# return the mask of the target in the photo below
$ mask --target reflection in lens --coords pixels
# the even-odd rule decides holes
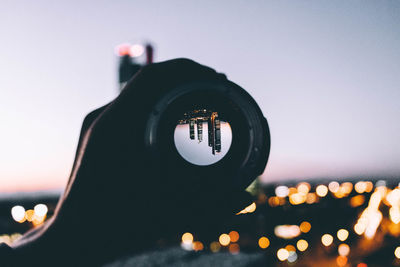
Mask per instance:
[[[232,133],[230,125],[219,116],[218,112],[204,109],[197,109],[192,111],[184,113],[183,117],[177,122],[177,126],[174,135],[174,139],[176,147],[180,155],[186,160],[197,165],[209,165],[217,162],[225,156],[229,149],[232,141]]]

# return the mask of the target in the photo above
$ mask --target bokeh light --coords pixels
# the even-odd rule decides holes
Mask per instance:
[[[354,208],[357,207],[358,207],[364,204],[365,200],[365,196],[363,195],[359,195],[352,197],[350,200],[350,206]]]
[[[115,50],[115,54],[118,56],[126,56],[130,54],[130,46],[131,48],[130,44],[126,43],[122,43],[124,44],[121,44],[117,46],[116,46]]]
[[[288,251],[284,248],[282,248],[277,251],[277,256],[280,261],[284,261],[288,259],[289,255],[289,251]]]
[[[141,56],[144,52],[144,48],[143,45],[137,44],[132,45],[129,49],[129,55],[132,57],[137,57]]]
[[[357,193],[361,194],[365,192],[367,188],[367,183],[363,181],[360,181],[356,183],[354,188]]]
[[[296,261],[298,257],[296,252],[294,251],[290,251],[289,253],[289,257],[287,259],[288,262],[291,263],[292,263]]]
[[[296,249],[292,244],[291,246],[290,244],[286,246],[285,249],[290,252],[292,251],[296,251]]]
[[[220,243],[215,241],[211,243],[210,246],[210,250],[214,253],[218,252],[219,250],[220,252],[221,247]]]
[[[340,244],[338,247],[338,254],[342,256],[348,256],[350,252],[350,248],[349,245],[342,243],[344,244]]]
[[[394,252],[395,257],[399,259],[400,259],[400,247],[397,247]]]
[[[231,240],[230,239],[229,235],[224,233],[225,234],[221,234],[219,238],[219,241],[222,246],[228,246]]]
[[[298,205],[304,203],[306,201],[307,195],[302,193],[294,193],[289,196],[289,200],[292,205]]]
[[[300,227],[301,232],[306,233],[308,233],[311,229],[311,224],[309,222],[305,221],[301,223],[299,227]]]
[[[236,242],[239,240],[239,236],[240,237],[238,232],[236,231],[232,231],[229,233],[230,241],[232,242]]]
[[[264,237],[259,238],[258,243],[260,248],[265,249],[269,247],[270,243],[269,239],[267,237],[263,236]]]
[[[188,232],[187,232],[183,234],[181,240],[182,238],[182,242],[186,244],[191,244],[193,242],[194,238],[192,234]]]
[[[289,194],[289,188],[286,186],[278,186],[277,188],[276,186],[275,193],[277,197],[281,197],[283,198],[288,196]]]
[[[240,251],[240,246],[236,243],[231,243],[228,248],[229,252],[234,255],[238,254]]]
[[[204,247],[203,243],[199,241],[195,241],[193,244],[193,250],[198,251],[200,251],[204,249]]]
[[[344,241],[348,238],[349,234],[349,232],[345,229],[340,229],[339,231],[338,229],[337,236],[340,241]]]
[[[329,234],[325,234],[321,237],[321,241],[324,246],[330,246],[333,242],[333,236]]]
[[[48,209],[46,205],[44,204],[37,204],[34,208],[35,215],[39,216],[37,217],[42,217],[46,216],[46,215],[48,211]]]
[[[244,209],[236,214],[236,215],[241,214],[251,213],[255,211],[256,209],[256,203],[254,202],[248,206]]]
[[[331,191],[333,193],[339,192],[338,191],[340,186],[338,182],[334,181],[333,181],[331,182],[330,182],[328,186],[330,192]]]
[[[309,183],[305,182],[302,182],[298,184],[297,189],[299,193],[306,194],[310,191],[311,187]]]
[[[316,192],[319,197],[325,197],[327,195],[328,191],[328,187],[324,185],[318,185],[316,188]]]
[[[30,209],[25,212],[25,217],[28,222],[32,222],[34,219],[34,210]]]
[[[25,208],[21,206],[17,205],[18,206],[14,206],[11,210],[11,214],[13,219],[17,222],[21,223],[25,221],[26,220],[25,215]]]
[[[341,267],[345,266],[346,265],[348,260],[346,256],[338,256],[336,259],[337,265]]]
[[[302,252],[306,250],[308,247],[308,242],[306,240],[302,239],[300,239],[299,241],[298,239],[296,246],[297,244],[297,249]]]
[[[285,239],[291,239],[296,237],[300,235],[301,233],[299,226],[295,225],[279,225],[275,227],[274,232],[276,236]]]

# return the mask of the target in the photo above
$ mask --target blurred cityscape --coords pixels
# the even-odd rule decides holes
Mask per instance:
[[[226,225],[226,229],[215,235],[211,233],[191,233],[187,232],[177,233],[176,237],[170,240],[160,240],[156,247],[160,248],[179,246],[184,250],[189,250],[195,253],[209,253],[230,252],[232,256],[245,252],[255,252],[263,255],[260,265],[267,266],[346,266],[351,267],[400,266],[400,187],[396,180],[341,181],[320,182],[313,180],[309,181],[267,185],[253,184],[249,189],[256,197],[256,201],[233,217],[232,221]],[[45,220],[53,215],[58,198],[56,194],[41,194],[34,197],[26,196],[0,199],[0,242],[11,243],[29,229],[40,226]]]

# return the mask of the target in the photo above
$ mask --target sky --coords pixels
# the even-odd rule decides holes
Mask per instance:
[[[400,1],[268,1],[262,0],[244,1],[177,1],[54,1],[2,0],[0,13],[0,191],[13,191],[61,188],[65,185],[72,165],[82,119],[89,111],[110,101],[117,95],[117,59],[114,53],[115,46],[124,42],[151,41],[155,46],[155,61],[161,61],[179,57],[187,57],[225,73],[230,79],[244,88],[255,98],[269,122],[272,140],[270,160],[262,177],[263,181],[283,181],[287,179],[355,177],[353,176],[400,176]]]

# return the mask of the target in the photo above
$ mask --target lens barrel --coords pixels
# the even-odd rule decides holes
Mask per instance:
[[[255,100],[243,89],[229,80],[217,80],[215,81],[199,81],[189,82],[170,89],[164,94],[160,96],[148,118],[145,133],[145,144],[151,158],[166,177],[174,177],[173,182],[186,183],[192,186],[200,185],[221,186],[228,184],[238,189],[244,189],[258,176],[264,171],[270,153],[270,134],[268,124]],[[212,138],[215,143],[213,151],[221,149],[221,142],[218,148],[218,134],[221,135],[219,122],[228,122],[232,132],[232,140],[228,151],[221,160],[210,165],[200,166],[185,160],[178,151],[174,142],[174,132],[178,122],[182,122],[182,114],[191,114],[202,111],[197,121],[197,128],[201,130],[201,138],[207,134],[198,124],[198,122],[209,118],[208,127],[208,144]],[[218,115],[216,123],[214,118],[213,125],[210,124],[211,120],[206,113],[212,115],[214,111]],[[190,138],[194,139],[193,127],[190,131]],[[189,118],[187,122],[194,127],[195,123]]]

